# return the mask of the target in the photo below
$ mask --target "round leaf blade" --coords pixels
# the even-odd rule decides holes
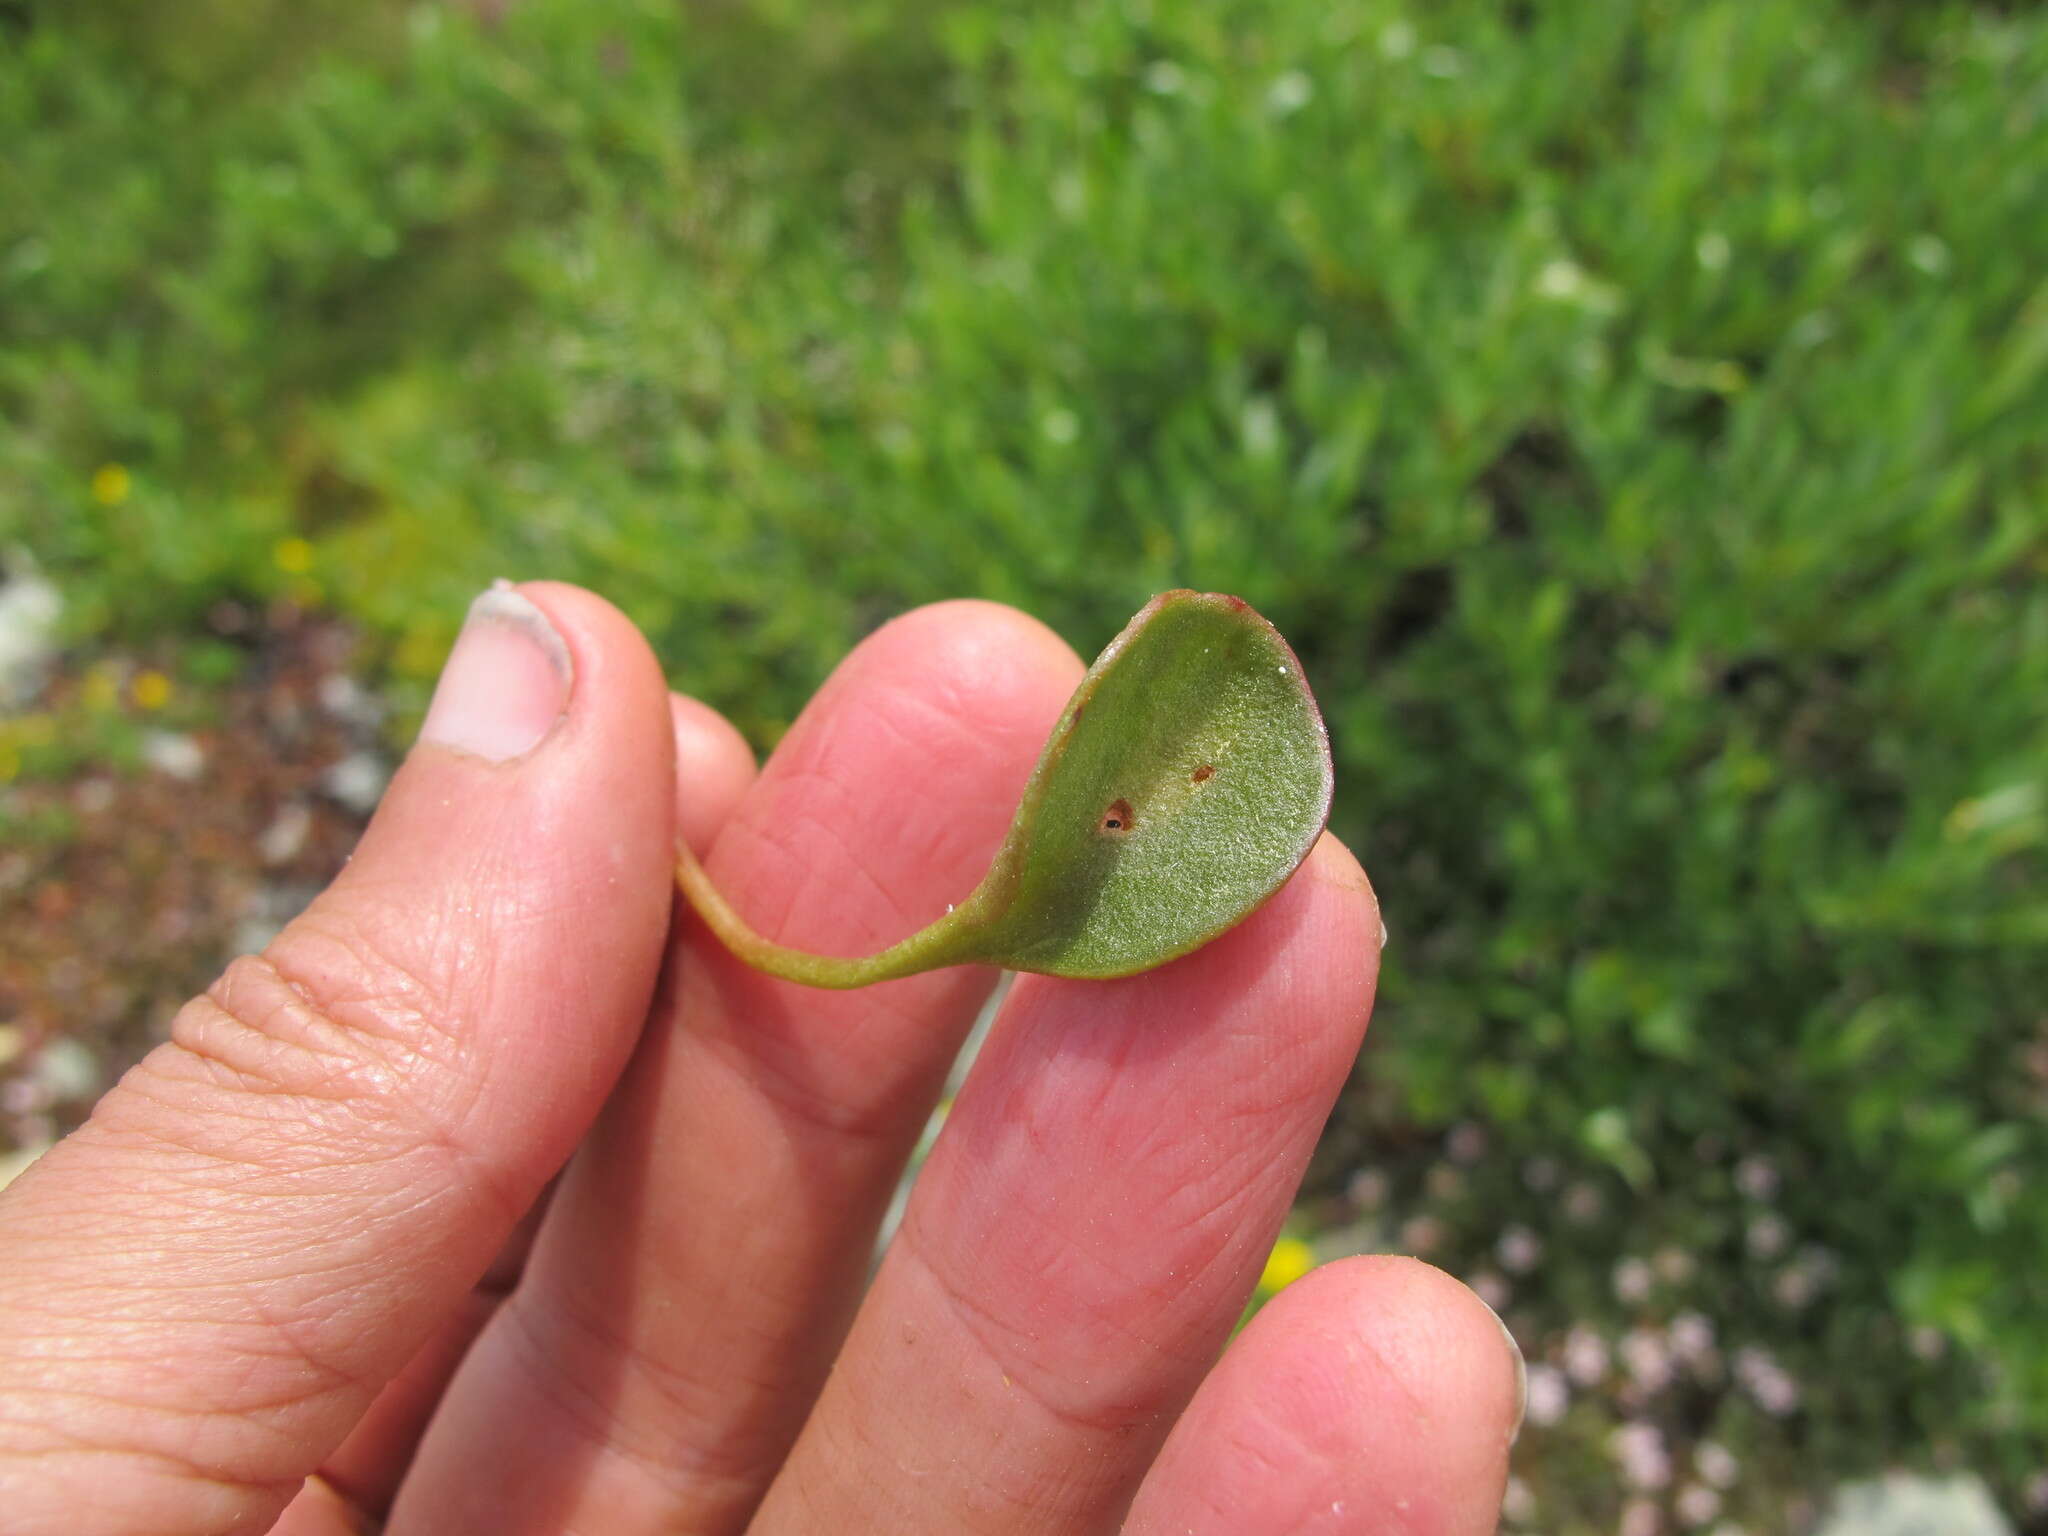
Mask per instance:
[[[1131,974],[1187,952],[1231,926],[1273,893],[1303,860],[1327,822],[1333,779],[1326,728],[1295,655],[1272,625],[1237,597],[1174,590],[1149,602],[1091,667],[1050,739],[988,878],[962,910],[976,958],[1018,969],[1094,979]]]

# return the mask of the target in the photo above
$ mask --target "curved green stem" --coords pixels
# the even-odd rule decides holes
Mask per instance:
[[[713,884],[685,840],[678,839],[676,879],[686,899],[722,943],[747,964],[766,973],[818,988],[852,989],[946,965],[976,960],[966,943],[970,900],[929,926],[881,952],[865,957],[842,957],[816,954],[769,941],[745,922]]]

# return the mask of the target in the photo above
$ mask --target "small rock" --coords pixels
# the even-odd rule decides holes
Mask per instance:
[[[0,588],[0,708],[17,706],[27,701],[40,686],[57,649],[57,627],[63,605],[57,589],[34,570],[22,564]]]
[[[252,955],[261,952],[281,932],[282,922],[263,915],[252,915],[237,922],[231,936],[229,950],[232,955]]]
[[[1504,1491],[1501,1510],[1502,1518],[1510,1522],[1526,1524],[1534,1520],[1538,1511],[1538,1505],[1533,1492],[1525,1481],[1517,1476],[1510,1476]]]
[[[1837,1489],[1830,1511],[1816,1536],[2012,1536],[2012,1526],[2002,1517],[1981,1480],[1968,1475],[1939,1479],[1895,1472],[1871,1481],[1843,1485]]]
[[[193,782],[203,773],[206,762],[206,753],[194,737],[184,733],[152,730],[144,736],[142,747],[144,760],[150,768],[182,782]]]
[[[375,808],[388,782],[389,770],[376,754],[366,750],[353,753],[332,765],[323,776],[322,785],[327,794],[351,811],[366,816]]]
[[[257,850],[265,865],[276,866],[288,863],[298,856],[304,847],[312,826],[312,813],[304,801],[292,800],[283,806],[257,841]]]
[[[231,954],[253,954],[266,947],[287,922],[304,910],[318,893],[319,886],[293,883],[267,886],[254,895],[244,915],[236,925],[231,942]]]
[[[48,1040],[34,1059],[32,1075],[52,1104],[87,1101],[97,1098],[105,1085],[101,1065],[91,1050],[75,1039],[59,1036]]]
[[[334,718],[359,730],[373,730],[381,724],[385,711],[383,701],[359,684],[354,677],[344,672],[333,672],[324,676],[318,685],[317,694],[321,707]]]

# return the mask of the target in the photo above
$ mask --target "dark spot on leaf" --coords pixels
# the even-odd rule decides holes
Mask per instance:
[[[1214,775],[1215,770],[1213,766],[1208,764],[1202,764],[1194,769],[1191,776],[1193,782],[1198,784],[1204,782]]]
[[[1128,834],[1133,824],[1133,812],[1128,800],[1119,798],[1104,811],[1098,823],[1097,831],[1119,836]]]

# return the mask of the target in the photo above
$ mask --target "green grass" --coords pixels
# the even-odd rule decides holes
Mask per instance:
[[[436,7],[218,4],[224,25],[137,33],[119,5],[27,9],[0,61],[0,542],[28,548],[65,591],[78,641],[192,635],[222,597],[328,604],[366,625],[388,686],[416,707],[472,591],[500,573],[584,580],[620,600],[653,635],[673,674],[767,743],[851,640],[906,603],[975,592],[1038,612],[1089,654],[1153,591],[1177,584],[1242,592],[1294,639],[1330,717],[1340,763],[1336,823],[1372,869],[1395,931],[1373,1051],[1327,1140],[1326,1184],[1369,1162],[1442,1223],[1445,1262],[1480,1271],[1503,1222],[1532,1227],[1546,1251],[1507,1309],[1532,1346],[1585,1319],[1617,1332],[1696,1310],[1791,1369],[1805,1396],[1787,1422],[1707,1383],[1642,1409],[1677,1438],[1718,1434],[1785,1483],[1904,1459],[1958,1458],[2016,1489],[2048,1434],[2048,1043],[2039,1020],[2048,985],[2048,455],[2048,16],[2027,8],[1736,0],[1623,4],[1394,3],[753,4],[523,2],[490,31]],[[1619,1493],[1580,1419],[1521,1453],[1551,1530],[1610,1528]],[[1614,1266],[1667,1248],[1693,1257],[1692,1275],[1619,1302]],[[1424,1197],[1445,1131],[1485,1125],[1490,1155]],[[1598,1196],[1584,1224],[1525,1183],[1532,1165]],[[1737,1186],[1742,1156],[1776,1170],[1768,1201]],[[1814,1302],[1782,1300],[1795,1264],[1824,1278]],[[1790,1233],[1782,1256],[1753,1256],[1764,1216]],[[129,472],[125,497],[93,494],[107,463]]]

